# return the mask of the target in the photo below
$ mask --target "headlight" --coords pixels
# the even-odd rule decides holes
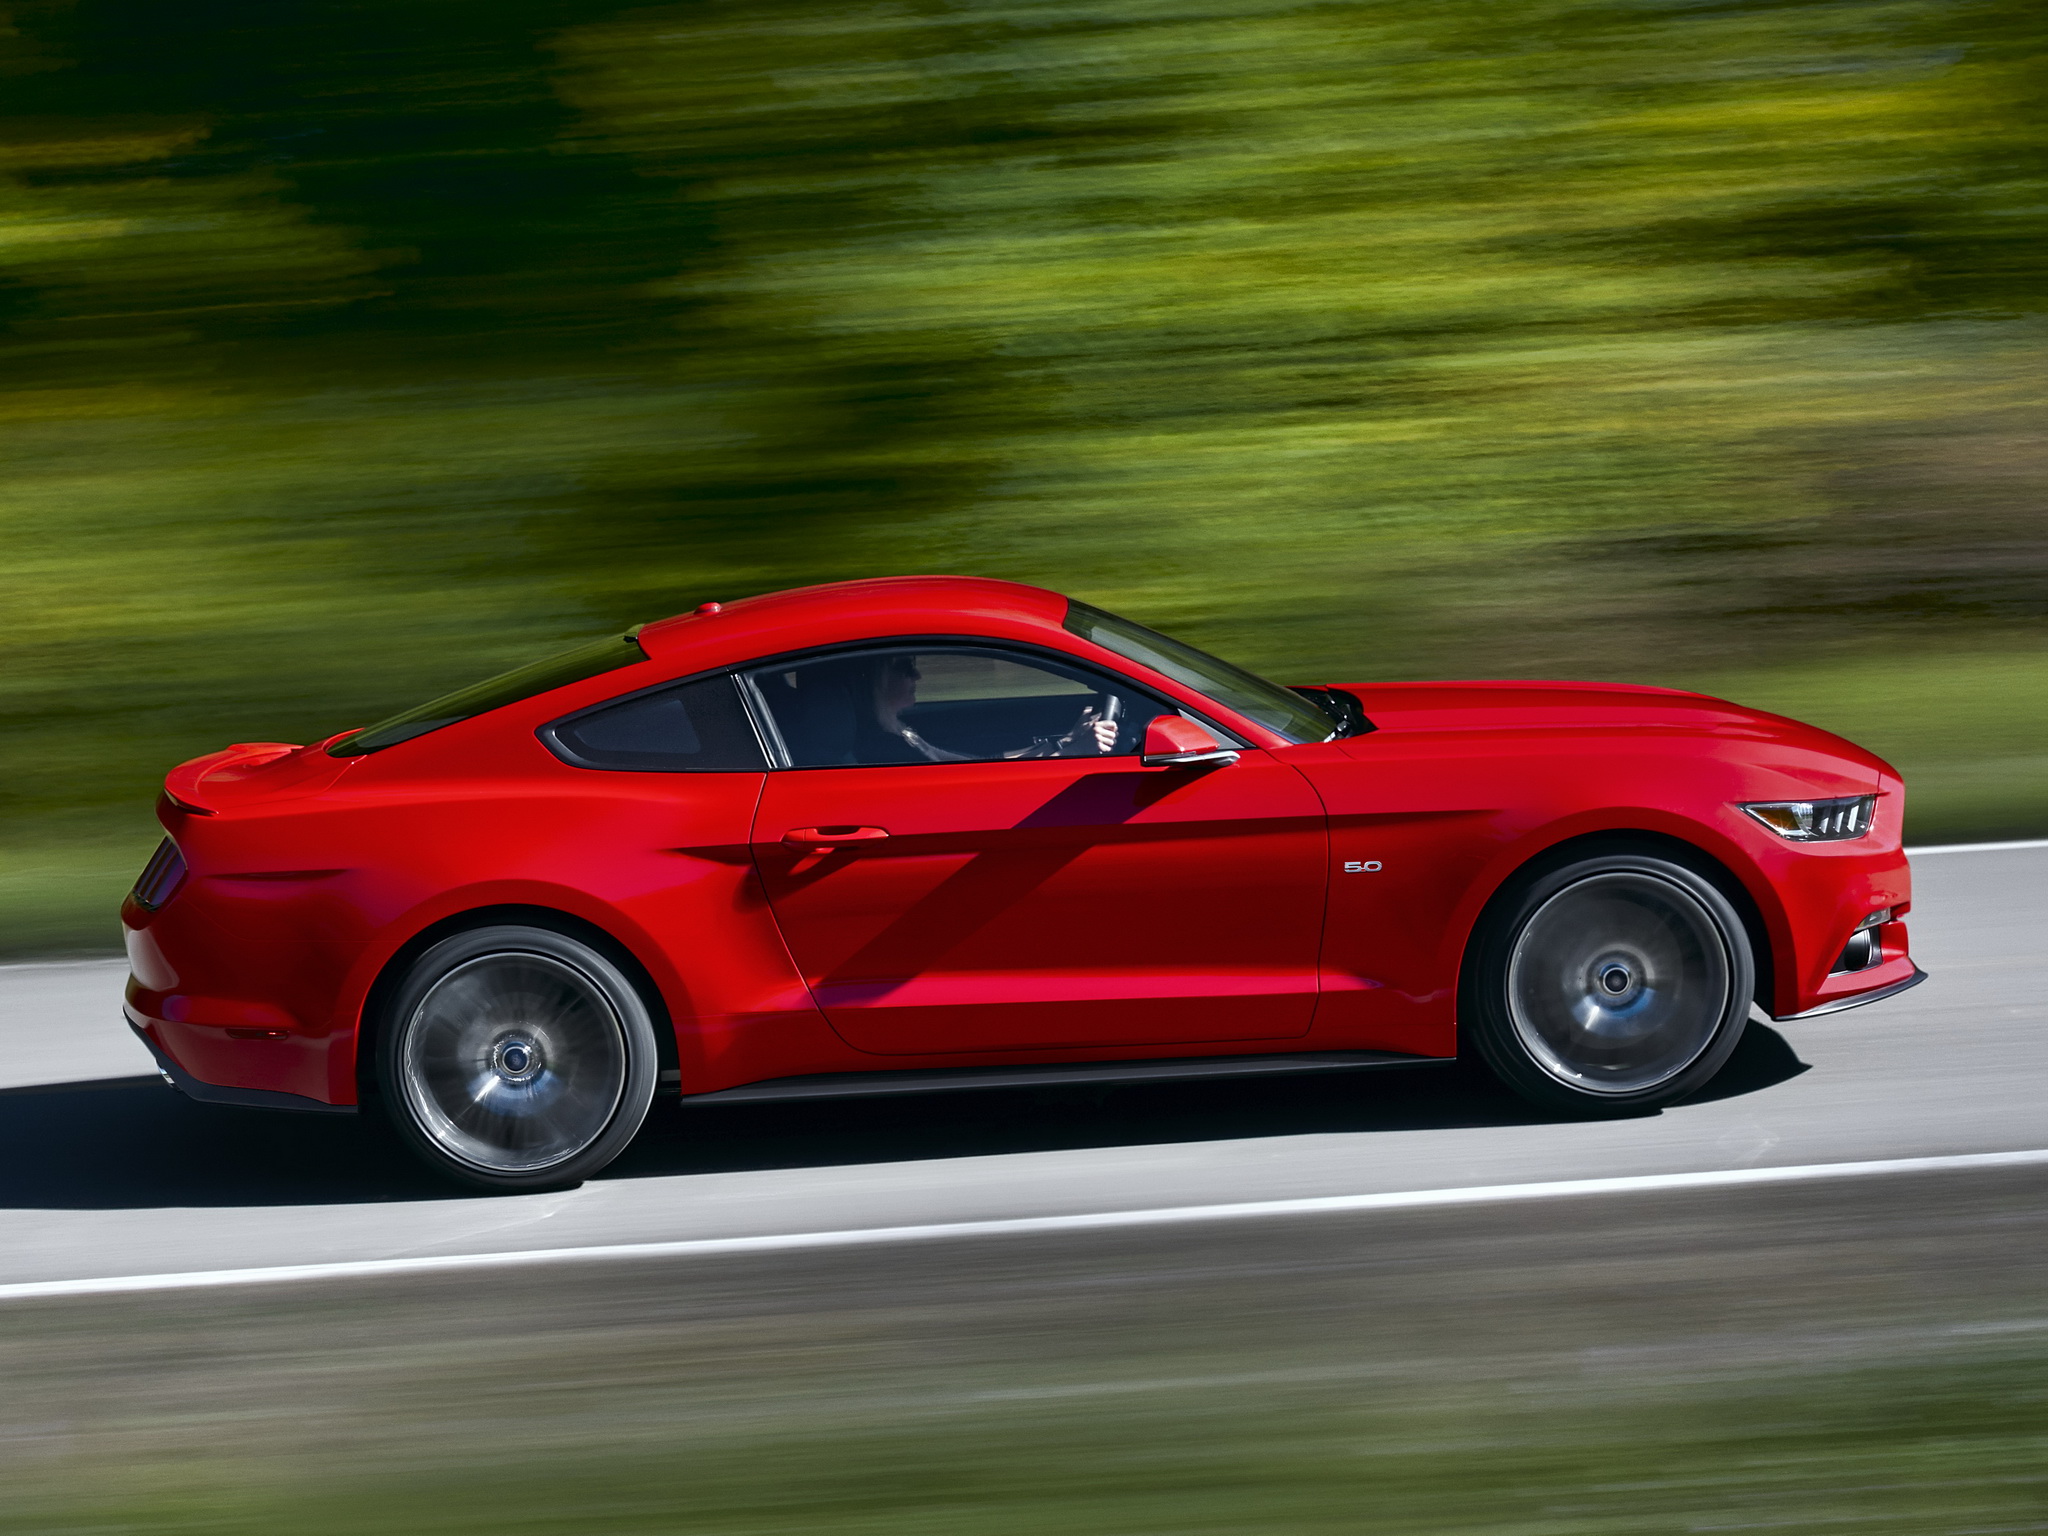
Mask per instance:
[[[1863,795],[1807,801],[1745,803],[1740,807],[1758,821],[1786,839],[1801,842],[1847,840],[1863,836],[1872,829],[1877,795]]]

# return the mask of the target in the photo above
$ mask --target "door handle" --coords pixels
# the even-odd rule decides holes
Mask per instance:
[[[790,829],[782,837],[783,843],[804,846],[831,845],[874,841],[888,838],[890,834],[884,828],[863,826],[835,825],[831,826]]]

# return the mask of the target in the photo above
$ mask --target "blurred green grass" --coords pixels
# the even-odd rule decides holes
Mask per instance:
[[[1709,685],[1841,728],[1907,769],[1920,839],[2048,832],[2039,735],[2048,586],[2048,11],[2031,0],[1459,0],[1428,7],[1263,0],[785,0],[777,5],[376,0],[37,0],[0,9],[0,953],[98,948],[151,838],[147,806],[166,767],[231,740],[322,736],[610,626],[777,585],[917,569],[1004,575],[1076,592],[1284,677],[1587,676]]]
[[[775,1399],[733,1426],[612,1423],[617,1446],[580,1433],[426,1466],[418,1454],[328,1480],[312,1465],[277,1467],[245,1451],[152,1468],[143,1489],[132,1471],[57,1494],[35,1478],[0,1516],[3,1532],[429,1533],[873,1533],[877,1536],[1129,1536],[1133,1533],[1467,1533],[1471,1536],[1635,1536],[1639,1533],[1761,1529],[1810,1536],[1852,1528],[1885,1536],[2037,1530],[2041,1495],[2036,1467],[2048,1441],[2039,1356],[1778,1374],[1774,1379],[1623,1393],[1524,1384],[1519,1402],[1401,1383],[1398,1413],[1340,1389],[1289,1388],[1284,1370],[1236,1387],[1226,1408],[1199,1384],[1117,1383],[1100,1392],[1046,1390],[1043,1403],[959,1394],[942,1408],[876,1403],[889,1424],[862,1427],[850,1404]]]

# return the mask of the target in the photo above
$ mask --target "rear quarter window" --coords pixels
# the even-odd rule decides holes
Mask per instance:
[[[767,760],[730,676],[717,676],[652,691],[583,711],[545,727],[539,733],[543,742],[561,759],[577,767],[623,771],[666,772],[765,771]]]

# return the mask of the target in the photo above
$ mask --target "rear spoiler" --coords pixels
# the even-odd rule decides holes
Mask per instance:
[[[221,751],[188,761],[171,770],[165,780],[164,793],[171,806],[186,814],[214,815],[222,807],[219,798],[209,794],[205,781],[227,770],[252,768],[266,765],[299,750],[298,744],[262,742],[233,744]]]

